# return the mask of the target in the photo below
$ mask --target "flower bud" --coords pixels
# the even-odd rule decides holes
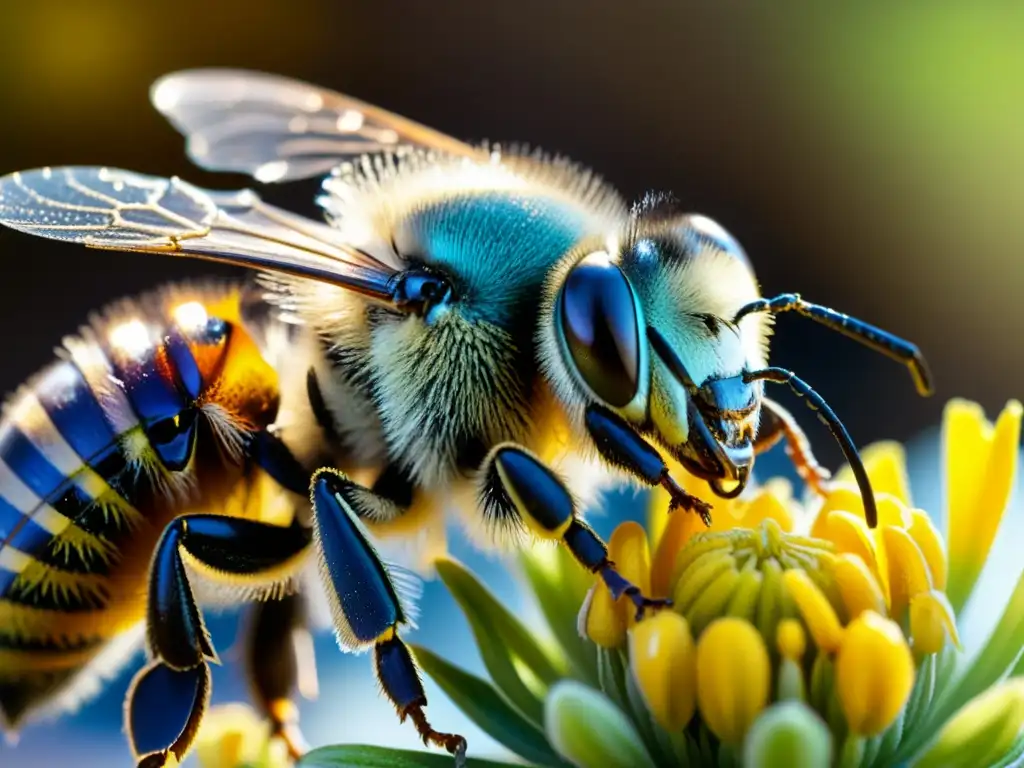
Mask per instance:
[[[608,588],[603,581],[598,581],[588,592],[580,611],[577,624],[580,636],[588,638],[598,645],[610,649],[621,647],[625,643],[627,630],[626,619],[614,601]]]
[[[972,768],[976,766],[1009,764],[1001,762],[1017,741],[1024,726],[1024,678],[1013,678],[989,689],[966,704],[942,729],[936,741],[915,764],[919,768]]]
[[[685,727],[694,714],[696,703],[696,649],[687,621],[680,615],[671,611],[663,611],[635,625],[630,634],[630,663],[632,673],[646,704],[657,722],[669,732],[678,731]]]
[[[737,618],[725,617],[712,622],[700,637],[697,646],[697,693],[700,712],[708,728],[724,742],[738,745],[755,719],[767,704],[771,675],[768,652],[760,633],[748,622]]]
[[[631,768],[642,765],[651,765],[652,761],[632,724],[615,704],[602,694],[576,681],[564,680],[552,687],[546,699],[544,711],[545,731],[554,750],[573,765],[582,768]]]
[[[826,768],[831,765],[832,751],[832,738],[828,728],[817,713],[801,702],[780,702],[764,711],[750,729],[744,742],[743,765],[749,768],[776,768],[780,766],[798,766],[802,768]]]
[[[896,718],[908,700],[914,682],[915,670],[910,650],[897,624],[872,612],[865,612],[850,623],[843,634],[835,664],[835,683],[838,696],[849,727],[853,733],[864,736],[874,736],[886,729]]]

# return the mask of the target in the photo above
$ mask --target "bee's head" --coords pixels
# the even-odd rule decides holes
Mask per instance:
[[[751,316],[738,325],[731,322],[739,308],[758,297],[757,286],[745,255],[733,239],[714,223],[701,216],[641,217],[633,232],[618,242],[583,244],[567,258],[560,281],[553,287],[551,305],[555,342],[559,352],[554,366],[561,365],[568,376],[555,376],[563,401],[598,405],[608,408],[663,446],[692,473],[708,480],[720,496],[739,494],[750,475],[763,384],[745,379],[744,375],[765,365],[768,326],[763,316]]]

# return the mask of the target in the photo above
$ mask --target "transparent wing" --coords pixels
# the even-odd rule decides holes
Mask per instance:
[[[459,155],[476,155],[480,150],[412,121],[347,96],[283,77],[239,70],[199,69],[170,74],[157,81],[151,89],[151,102],[186,137],[189,156],[199,166],[209,170],[244,172],[265,183],[325,175],[344,158],[404,145],[414,145]]]
[[[167,179],[100,167],[59,167],[20,172],[0,178],[0,224],[41,237],[84,244],[96,248],[159,253],[210,260],[305,277],[342,286],[384,301],[391,298],[388,283],[398,270],[343,241],[340,233],[326,225],[266,204],[250,190],[224,192],[204,190],[175,178]]]

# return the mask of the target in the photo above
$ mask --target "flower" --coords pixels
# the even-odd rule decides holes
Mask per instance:
[[[532,634],[460,564],[443,560],[437,569],[471,622],[491,681],[476,678],[425,649],[415,651],[422,666],[478,726],[531,764],[587,766],[629,764],[685,765],[818,766],[963,765],[994,764],[1024,752],[1024,687],[1006,675],[1024,674],[1024,574],[990,639],[971,656],[961,649],[957,620],[983,568],[1008,502],[1016,471],[1022,407],[1011,401],[992,425],[977,405],[954,399],[944,413],[945,530],[913,504],[902,446],[889,442],[869,446],[862,454],[878,503],[878,526],[868,529],[861,499],[849,468],[839,471],[822,496],[799,501],[786,481],[772,480],[731,501],[714,497],[703,482],[680,473],[687,490],[715,504],[714,524],[706,530],[694,515],[670,513],[662,491],[653,492],[645,524],[623,522],[609,539],[610,556],[624,575],[657,597],[672,597],[673,607],[635,620],[627,601],[614,601],[602,581],[583,573],[562,549],[539,547],[521,559],[526,579],[552,631],[550,641]]]
[[[270,724],[248,705],[240,703],[228,703],[212,707],[205,716],[197,736],[195,751],[200,768],[286,768],[291,765],[286,744],[281,740],[272,737]]]

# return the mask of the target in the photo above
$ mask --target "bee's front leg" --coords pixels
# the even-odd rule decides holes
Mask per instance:
[[[627,422],[601,406],[591,405],[585,413],[585,424],[599,453],[606,461],[651,486],[660,486],[669,492],[671,500],[670,510],[681,509],[698,514],[706,525],[710,527],[712,506],[705,501],[685,491],[670,474],[669,469],[656,449],[647,443]]]
[[[218,661],[187,577],[183,552],[210,577],[230,587],[260,589],[289,579],[304,562],[311,538],[310,530],[297,524],[285,527],[244,519],[202,514],[177,518],[167,525],[157,546],[150,568],[147,617],[147,650],[150,661],[135,677],[128,692],[125,709],[126,728],[139,768],[162,767],[172,753],[181,762],[191,745],[208,703],[211,685],[208,663]]]
[[[601,576],[615,600],[624,595],[629,597],[636,607],[638,620],[642,617],[646,608],[672,605],[670,600],[653,599],[643,595],[638,587],[624,578],[609,559],[606,545],[589,526],[578,517],[573,498],[561,480],[533,454],[523,447],[509,442],[493,448],[482,468],[482,505],[489,522],[499,527],[525,528],[541,538],[561,541],[584,567]]]

